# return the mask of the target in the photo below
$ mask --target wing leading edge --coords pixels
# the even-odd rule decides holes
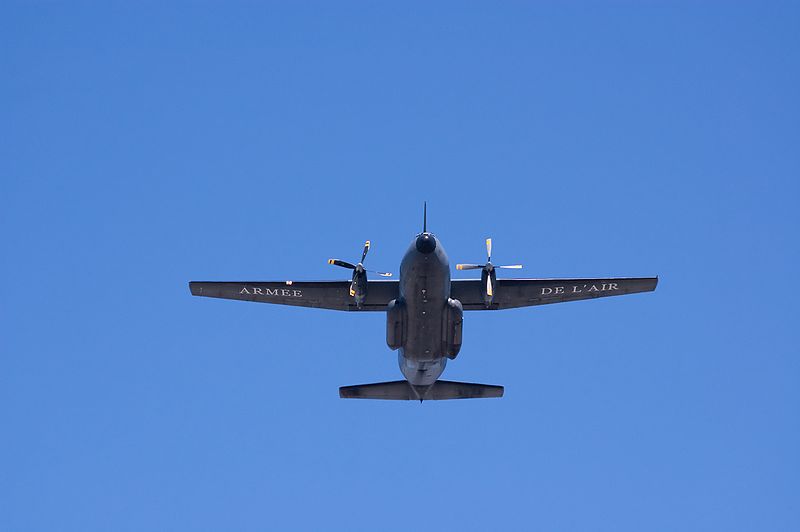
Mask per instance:
[[[193,281],[189,283],[191,295],[237,300],[346,311],[378,311],[385,310],[389,302],[398,296],[398,281],[369,281],[366,300],[359,309],[349,291],[351,281],[281,281],[273,282],[253,281],[231,282],[203,282]]]
[[[652,291],[656,288],[658,277],[640,278],[571,279],[497,279],[495,292],[491,305],[487,307],[484,303],[483,295],[484,285],[480,280],[451,280],[451,297],[460,300],[465,310],[498,310],[572,301]]]

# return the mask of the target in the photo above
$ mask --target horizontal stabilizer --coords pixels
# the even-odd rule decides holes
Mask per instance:
[[[498,398],[503,396],[504,390],[502,386],[446,381],[437,381],[429,386],[412,386],[406,380],[388,382],[339,387],[340,398],[378,399],[389,400],[437,400],[475,398]]]
[[[408,400],[417,399],[412,388],[406,380],[379,383],[345,386],[339,388],[339,392],[340,398],[384,399],[387,400]]]

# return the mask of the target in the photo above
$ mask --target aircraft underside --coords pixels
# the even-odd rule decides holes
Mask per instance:
[[[497,279],[497,269],[521,269],[522,265],[496,266],[491,263],[491,239],[486,239],[487,259],[486,264],[457,264],[457,270],[482,270],[480,279],[451,280],[449,260],[440,242],[423,224],[423,231],[412,242],[401,262],[399,280],[369,281],[363,264],[371,243],[366,241],[360,263],[354,264],[336,259],[328,260],[329,264],[353,270],[351,281],[296,281],[190,282],[191,295],[347,311],[386,311],[386,342],[390,349],[398,351],[398,363],[405,380],[340,387],[340,398],[355,398],[409,400],[434,400],[464,398],[503,397],[503,386],[455,382],[439,380],[449,358],[454,360],[461,350],[464,311],[499,310],[654,291],[658,282],[658,277],[628,278],[544,279]],[[390,277],[392,273],[374,272],[383,277]]]

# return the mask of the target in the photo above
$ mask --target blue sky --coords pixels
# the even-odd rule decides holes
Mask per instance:
[[[289,3],[93,4],[6,2],[0,9],[0,272],[5,280],[0,319],[0,531],[539,529],[577,531],[799,530],[800,526],[800,403],[796,292],[800,121],[800,9],[790,3],[568,3]],[[441,238],[453,263],[482,260],[484,237],[493,236],[496,261],[524,263],[520,277],[661,276],[656,293],[494,313],[468,313],[461,355],[447,367],[446,378],[506,385],[503,400],[402,403],[339,400],[338,385],[399,379],[396,357],[384,344],[384,317],[191,298],[186,283],[191,280],[340,279],[348,274],[325,263],[329,257],[356,258],[365,239],[373,240],[369,266],[394,271],[421,222],[422,200],[428,200],[430,228]]]

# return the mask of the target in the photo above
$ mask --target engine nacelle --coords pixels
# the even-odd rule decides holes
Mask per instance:
[[[359,265],[353,273],[350,289],[350,294],[354,299],[359,308],[362,306],[367,296],[367,289],[368,285],[367,274]]]
[[[460,301],[456,299],[448,299],[445,309],[443,320],[442,343],[442,349],[444,353],[448,358],[453,359],[458,355],[462,344],[463,314],[463,307]]]
[[[386,339],[388,347],[393,350],[399,349],[405,345],[407,334],[407,309],[404,301],[395,299],[389,302],[387,309],[387,320]]]

